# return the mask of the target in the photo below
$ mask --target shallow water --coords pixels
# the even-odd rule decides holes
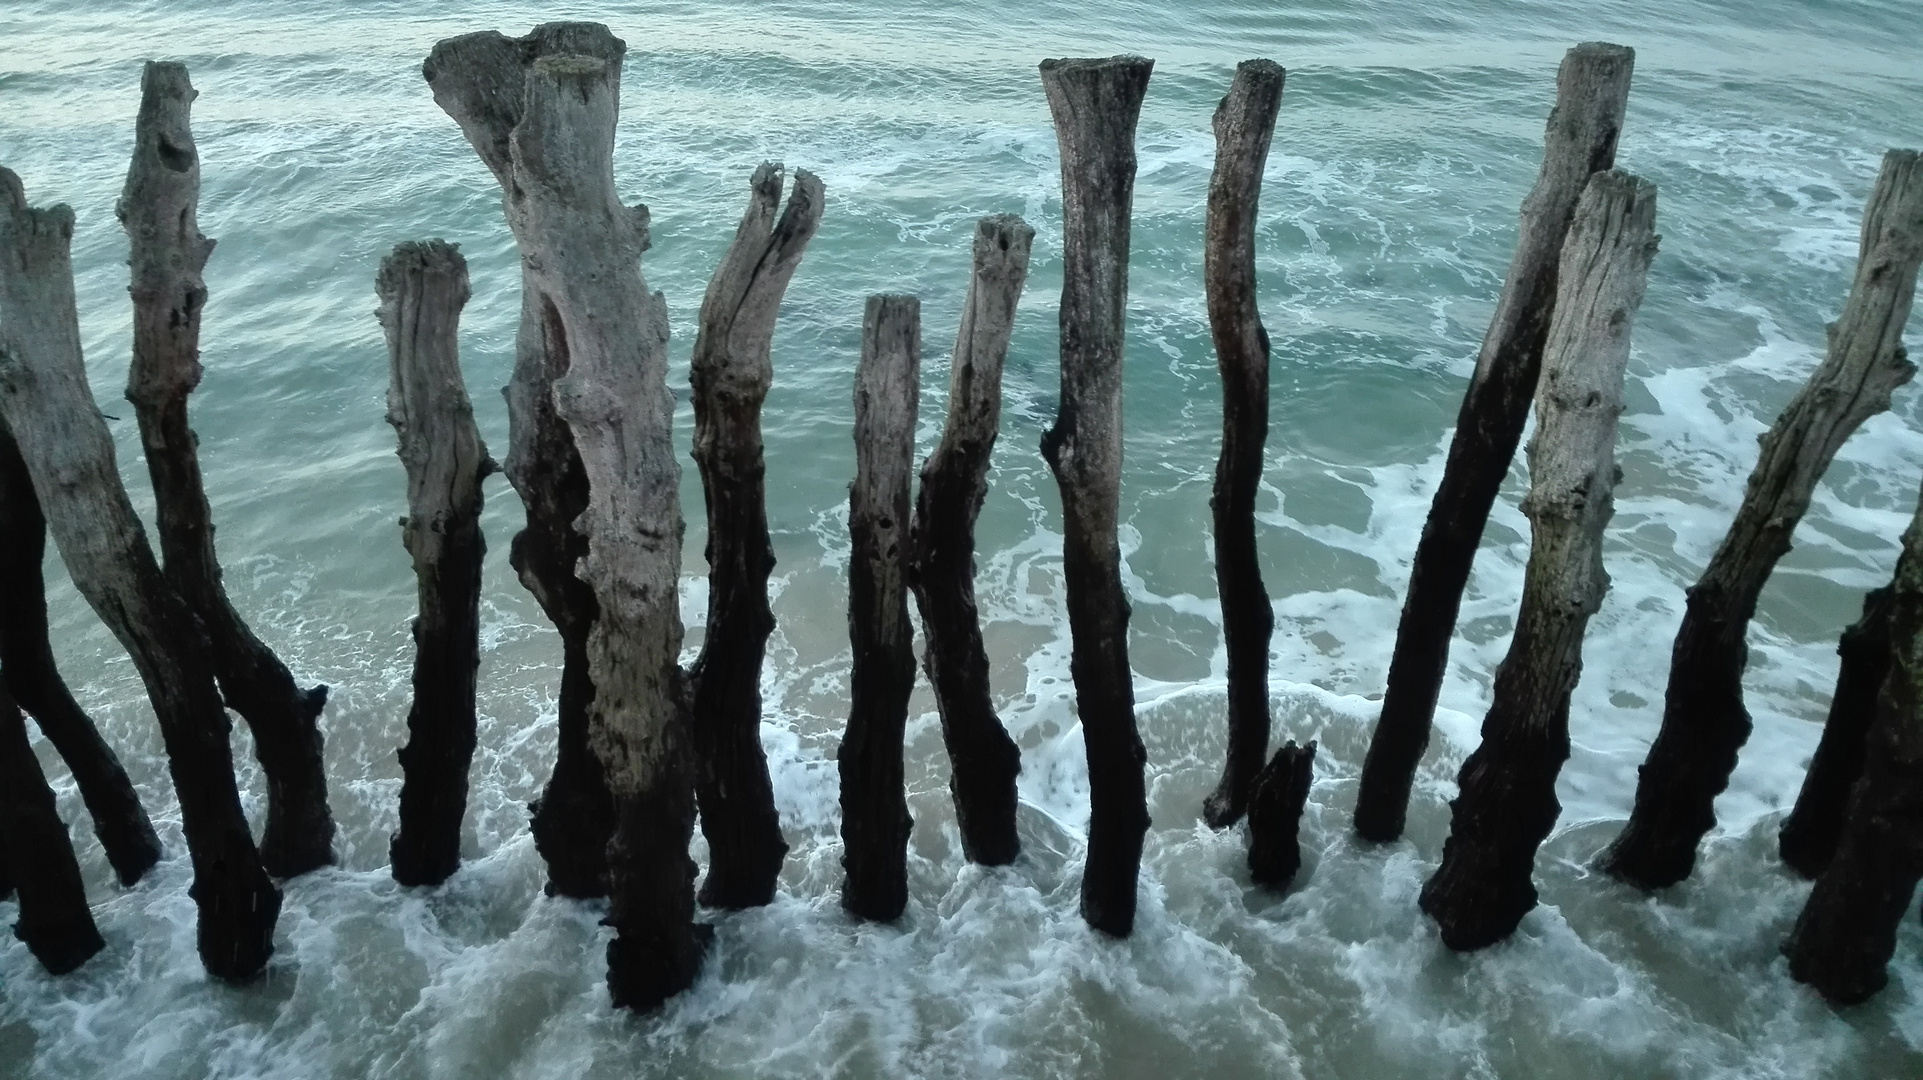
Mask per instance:
[[[130,664],[64,580],[54,583],[54,629],[67,675],[123,755],[167,841],[170,859],[134,890],[116,887],[70,782],[50,763],[109,948],[74,976],[50,980],[11,937],[0,945],[0,1077],[490,1077],[709,1076],[1902,1077],[1923,1074],[1923,923],[1906,920],[1889,989],[1867,1006],[1835,1012],[1789,978],[1778,949],[1807,890],[1775,860],[1773,835],[1815,741],[1834,671],[1834,638],[1890,569],[1923,464],[1923,412],[1912,389],[1847,443],[1761,603],[1747,684],[1757,726],[1691,882],[1646,898],[1587,868],[1627,814],[1683,596],[1728,523],[1763,430],[1814,364],[1853,271],[1858,217],[1884,147],[1923,145],[1913,14],[1903,2],[1439,4],[1069,3],[679,3],[595,9],[484,2],[446,18],[399,3],[264,0],[186,5],[12,1],[0,10],[0,162],[22,174],[31,200],[76,208],[75,263],[90,369],[137,503],[151,505],[123,385],[129,348],[124,239],[114,219],[146,57],[185,59],[196,83],[204,231],[221,242],[208,269],[204,383],[193,404],[231,594],[301,677],[334,686],[326,721],[342,866],[289,883],[273,966],[255,987],[210,984],[194,958],[188,866],[158,738]],[[420,82],[419,61],[438,37],[567,17],[603,19],[628,43],[617,176],[654,214],[646,275],[670,300],[681,447],[689,437],[685,371],[697,303],[763,158],[819,173],[828,210],[783,308],[766,419],[778,590],[763,732],[792,853],[773,907],[717,917],[716,948],[698,986],[651,1018],[615,1014],[602,987],[600,907],[546,898],[524,815],[551,762],[558,644],[504,560],[520,509],[505,482],[490,480],[480,726],[464,869],[441,890],[400,890],[385,874],[411,665],[412,576],[395,527],[405,488],[383,413],[387,361],[372,309],[374,265],[396,241],[439,235],[462,245],[474,277],[462,353],[484,438],[501,454],[519,275],[493,181]],[[1605,607],[1591,624],[1557,831],[1537,862],[1543,901],[1511,942],[1466,958],[1443,949],[1414,896],[1440,855],[1450,797],[1512,627],[1528,545],[1519,462],[1485,537],[1404,842],[1360,848],[1347,821],[1416,540],[1536,165],[1560,53],[1585,38],[1636,46],[1638,71],[1617,164],[1660,186],[1662,243],[1635,335]],[[859,926],[841,914],[834,750],[846,708],[844,488],[853,471],[850,389],[864,295],[909,290],[923,298],[923,451],[938,433],[974,218],[1021,212],[1039,231],[1008,370],[1004,428],[981,530],[980,586],[1002,715],[1023,748],[1023,861],[991,872],[961,861],[931,699],[918,690],[909,727],[911,903],[898,926]],[[1157,58],[1141,128],[1131,279],[1123,521],[1139,719],[1149,751],[1151,814],[1137,934],[1124,943],[1094,936],[1076,912],[1087,782],[1068,680],[1057,496],[1035,445],[1054,412],[1060,209],[1055,143],[1033,65],[1042,57],[1125,51]],[[1205,521],[1220,404],[1199,279],[1212,110],[1237,60],[1261,54],[1291,69],[1258,224],[1261,303],[1276,353],[1261,548],[1277,615],[1271,694],[1280,738],[1321,740],[1298,887],[1280,898],[1248,886],[1241,837],[1204,828],[1197,811],[1219,768],[1225,668]],[[684,465],[684,610],[694,645],[704,610],[698,480]],[[250,814],[265,808],[244,733],[235,751]]]

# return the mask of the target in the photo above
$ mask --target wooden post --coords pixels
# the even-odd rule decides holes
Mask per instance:
[[[1804,878],[1818,878],[1836,852],[1847,820],[1851,793],[1863,770],[1866,739],[1876,711],[1877,699],[1890,667],[1891,643],[1889,621],[1894,584],[1867,593],[1860,619],[1845,630],[1839,643],[1839,671],[1824,729],[1793,808],[1779,829],[1779,851],[1785,863]]]
[[[845,879],[842,901],[845,909],[863,918],[888,922],[900,916],[907,902],[906,851],[912,822],[906,806],[903,755],[907,705],[914,681],[913,628],[909,621],[903,559],[909,518],[914,436],[918,405],[920,343],[919,302],[914,296],[881,295],[868,297],[863,325],[862,352],[854,389],[857,476],[850,488],[849,632],[853,649],[849,723],[837,755],[840,778]]]
[[[1776,563],[1789,550],[1794,529],[1809,506],[1814,487],[1846,438],[1869,417],[1889,408],[1891,392],[1915,374],[1901,344],[1923,251],[1923,156],[1916,151],[1891,150],[1864,214],[1857,275],[1842,313],[1830,329],[1828,355],[1762,440],[1760,457],[1729,532],[1687,598],[1686,612],[1673,648],[1662,726],[1639,773],[1635,802],[1628,824],[1602,858],[1602,866],[1616,878],[1648,890],[1676,883],[1692,872],[1699,840],[1714,826],[1714,798],[1724,790],[1752,724],[1743,703],[1741,680],[1747,657],[1746,632],[1760,593]]]
[[[70,844],[67,827],[57,814],[55,800],[28,739],[22,714],[4,685],[0,685],[0,849],[19,886],[19,916],[13,931],[48,972],[57,976],[74,970],[105,947],[90,913],[81,873]]]
[[[1222,778],[1204,804],[1203,817],[1214,828],[1225,828],[1242,817],[1267,753],[1270,728],[1268,677],[1273,611],[1260,573],[1254,514],[1268,426],[1269,342],[1256,301],[1254,234],[1263,174],[1287,73],[1269,60],[1250,60],[1239,64],[1231,88],[1214,113],[1213,124],[1218,150],[1209,192],[1204,261],[1204,274],[1212,336],[1223,386],[1223,437],[1211,501],[1217,577],[1228,663],[1227,756]]]
[[[775,561],[767,525],[761,408],[772,382],[771,341],[783,294],[819,224],[823,206],[823,185],[812,173],[798,169],[787,207],[776,221],[782,193],[782,167],[764,162],[752,175],[750,201],[734,240],[715,271],[702,304],[690,372],[695,423],[693,454],[703,481],[708,529],[709,593],[705,637],[691,673],[693,735],[700,764],[696,788],[702,829],[710,848],[709,868],[698,898],[703,905],[742,909],[771,903],[786,850],[760,735],[762,712],[760,681],[767,639],[774,625],[766,586]]]
[[[1301,748],[1291,739],[1256,776],[1247,805],[1249,842],[1248,863],[1253,881],[1280,891],[1289,888],[1300,868],[1299,824],[1312,783],[1317,742],[1311,741]]]
[[[469,770],[476,743],[476,675],[479,659],[479,601],[485,544],[480,525],[483,480],[496,468],[479,436],[459,367],[458,315],[470,295],[465,261],[452,244],[437,241],[401,243],[382,263],[375,285],[391,361],[387,421],[396,428],[400,457],[407,471],[409,513],[401,525],[416,575],[419,613],[412,626],[416,649],[408,744],[399,752],[404,778],[400,798],[400,827],[389,848],[393,875],[402,885],[436,885],[458,869]]]
[[[1544,157],[1537,182],[1523,203],[1518,244],[1461,409],[1443,474],[1415,556],[1380,715],[1362,771],[1355,815],[1357,834],[1370,841],[1389,842],[1401,835],[1414,774],[1427,744],[1460,603],[1481,535],[1526,423],[1557,291],[1557,270],[1571,216],[1591,173],[1612,168],[1633,68],[1634,50],[1604,43],[1586,43],[1568,51],[1559,70],[1557,103],[1546,124]]]
[[[109,861],[122,885],[133,886],[159,859],[163,849],[139,798],[117,756],[73,697],[56,666],[48,632],[48,617],[42,572],[46,535],[45,522],[24,461],[4,423],[0,423],[0,674],[13,699],[32,716],[73,774]]]
[[[1854,1004],[1873,996],[1887,981],[1886,965],[1895,952],[1897,930],[1923,872],[1923,726],[1923,536],[1922,504],[1906,532],[1890,594],[1890,663],[1867,740],[1861,779],[1855,786],[1839,846],[1810,893],[1786,946],[1792,978],[1810,984],[1835,1004]]]
[[[1531,488],[1522,505],[1533,535],[1520,612],[1509,652],[1497,671],[1481,745],[1463,765],[1442,864],[1421,891],[1420,906],[1438,923],[1444,943],[1457,951],[1481,948],[1506,938],[1538,901],[1532,877],[1536,852],[1557,821],[1556,778],[1569,753],[1569,705],[1582,668],[1582,641],[1588,620],[1600,608],[1610,582],[1601,562],[1604,530],[1613,512],[1613,489],[1619,473],[1614,448],[1631,334],[1655,248],[1655,186],[1626,173],[1611,171],[1591,177],[1567,234],[1537,397],[1538,427],[1529,449]]]
[[[1086,922],[1105,933],[1124,938],[1132,931],[1140,858],[1149,821],[1144,778],[1145,754],[1133,716],[1132,675],[1127,656],[1128,604],[1121,585],[1118,528],[1120,475],[1123,455],[1122,378],[1131,207],[1136,160],[1133,135],[1154,61],[1138,57],[1044,60],[1040,70],[1060,144],[1064,216],[1063,291],[1060,307],[1061,390],[1058,416],[1040,446],[1060,488],[1064,515],[1064,570],[1072,643],[1071,665],[1090,774],[1091,814],[1081,908]]]
[[[607,846],[614,829],[614,804],[601,763],[589,746],[589,710],[595,694],[587,652],[588,636],[598,614],[594,592],[575,572],[588,544],[574,524],[589,506],[589,484],[569,428],[555,411],[551,385],[565,371],[567,359],[550,337],[525,243],[521,241],[523,290],[513,375],[505,391],[509,416],[509,449],[503,469],[525,506],[525,527],[511,540],[510,564],[557,628],[564,648],[559,690],[556,763],[542,796],[531,805],[534,840],[548,867],[550,892],[577,898],[599,897],[607,893]],[[626,46],[601,23],[551,23],[537,26],[524,38],[508,38],[491,30],[438,41],[422,67],[436,102],[451,116],[506,192],[510,191],[510,134],[523,115],[525,78],[534,60],[547,55],[588,55],[619,67]]]
[[[1016,828],[1020,751],[997,717],[990,689],[988,660],[983,642],[974,585],[975,525],[987,491],[987,473],[999,428],[1002,376],[1015,312],[1025,282],[1034,230],[1018,217],[998,214],[979,220],[973,243],[972,270],[951,364],[948,414],[941,440],[920,470],[920,486],[910,526],[906,572],[921,614],[925,639],[923,665],[934,691],[952,772],[950,785],[965,858],[985,866],[1011,863],[1021,850]]]
[[[74,216],[64,204],[45,210],[28,208],[19,177],[0,167],[0,416],[16,440],[61,556],[81,594],[128,651],[146,686],[161,727],[193,864],[200,955],[210,975],[233,981],[258,975],[270,955],[281,895],[263,868],[240,807],[231,761],[228,720],[217,688],[210,646],[199,620],[162,574],[118,475],[112,440],[86,380],[69,258]]]

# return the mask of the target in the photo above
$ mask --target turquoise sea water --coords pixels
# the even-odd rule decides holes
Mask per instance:
[[[70,783],[48,755],[109,949],[72,977],[49,979],[11,937],[0,943],[0,1077],[230,1077],[1905,1077],[1923,1075],[1923,923],[1905,921],[1890,987],[1870,1005],[1838,1013],[1789,980],[1778,948],[1807,890],[1774,859],[1774,838],[1824,716],[1838,632],[1888,573],[1923,470],[1923,410],[1912,387],[1847,443],[1761,604],[1747,685],[1757,725],[1693,880],[1648,898],[1586,868],[1628,812],[1636,768],[1658,722],[1667,651],[1688,585],[1728,525],[1761,432],[1813,366],[1854,267],[1858,215],[1885,147],[1923,145],[1915,12],[1905,3],[1175,3],[720,3],[533,7],[488,0],[444,16],[403,2],[69,3],[0,4],[0,155],[36,201],[75,207],[75,264],[90,371],[137,502],[151,508],[124,385],[130,331],[123,238],[111,211],[125,172],[143,59],[184,59],[193,73],[210,261],[202,386],[193,404],[231,594],[301,677],[335,687],[325,722],[342,866],[289,883],[274,965],[256,987],[210,984],[194,956],[188,867],[158,737],[130,664],[52,564],[55,636],[68,677],[125,758],[168,843],[169,861],[136,889],[116,887]],[[654,213],[647,277],[669,300],[682,449],[693,316],[761,159],[817,172],[828,208],[782,311],[766,418],[778,592],[763,731],[792,854],[773,907],[717,917],[717,944],[699,985],[654,1017],[613,1013],[602,985],[600,908],[547,898],[524,816],[551,763],[558,644],[504,560],[521,510],[504,481],[490,481],[480,731],[463,871],[438,891],[400,890],[385,873],[411,664],[412,575],[395,526],[405,487],[384,415],[386,360],[371,289],[377,259],[400,240],[439,236],[462,245],[474,277],[462,355],[485,439],[501,455],[519,275],[494,182],[426,90],[418,64],[439,37],[563,18],[605,20],[628,44],[617,178]],[[1537,864],[1543,903],[1511,942],[1467,958],[1449,953],[1415,906],[1512,625],[1528,546],[1520,462],[1484,539],[1405,841],[1379,849],[1356,845],[1347,822],[1412,554],[1471,363],[1502,279],[1564,48],[1592,38],[1635,46],[1638,69],[1617,164],[1658,184],[1662,235],[1631,361],[1607,604],[1591,626],[1558,827]],[[1008,369],[1002,441],[981,526],[980,582],[998,701],[1024,752],[1023,861],[989,872],[961,861],[931,699],[919,690],[910,717],[911,903],[898,926],[858,926],[841,913],[834,751],[846,710],[844,486],[853,473],[851,382],[865,295],[909,290],[924,302],[923,450],[938,433],[974,218],[1020,212],[1039,230]],[[1035,446],[1054,413],[1060,210],[1055,141],[1034,67],[1042,57],[1128,51],[1157,59],[1140,130],[1131,280],[1123,517],[1139,720],[1149,749],[1151,814],[1137,934],[1125,943],[1097,938],[1076,913],[1087,782],[1069,688],[1057,494]],[[1261,305],[1276,350],[1261,552],[1277,615],[1272,691],[1277,737],[1322,740],[1297,889],[1280,898],[1247,885],[1242,836],[1201,826],[1198,809],[1220,766],[1224,668],[1205,511],[1221,413],[1199,277],[1212,110],[1238,60],[1258,55],[1290,68],[1258,229]],[[694,645],[705,608],[699,481],[685,463],[684,613]],[[263,788],[242,728],[235,750],[250,813],[261,814]]]

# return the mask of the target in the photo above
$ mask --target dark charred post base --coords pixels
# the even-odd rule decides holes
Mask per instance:
[[[1091,815],[1081,903],[1083,917],[1093,928],[1119,938],[1131,934],[1137,900],[1137,882],[1148,817],[1144,772],[1146,755],[1136,727],[1127,646],[1129,606],[1121,584],[1118,533],[1120,472],[1123,458],[1122,373],[1132,195],[1136,166],[1134,132],[1154,61],[1137,56],[1102,59],[1050,59],[1041,63],[1041,75],[1060,145],[1064,213],[1063,292],[1060,307],[1061,390],[1058,416],[1040,446],[1060,489],[1064,515],[1064,574],[1072,644],[1071,667],[1090,774]]]
[[[861,918],[886,922],[899,917],[907,902],[906,853],[912,821],[906,807],[903,753],[908,701],[916,678],[903,563],[909,521],[914,435],[918,404],[920,344],[919,301],[913,296],[870,296],[864,316],[862,353],[854,390],[857,476],[850,490],[849,528],[851,537],[849,630],[853,651],[849,723],[838,753],[845,877],[843,907]]]
[[[1674,644],[1662,725],[1642,767],[1630,821],[1600,860],[1605,872],[1644,890],[1674,885],[1692,872],[1700,839],[1715,825],[1714,798],[1724,790],[1751,728],[1740,683],[1747,658],[1746,632],[1761,592],[1777,562],[1790,548],[1793,531],[1810,504],[1814,488],[1845,439],[1870,417],[1889,408],[1891,393],[1915,374],[1901,343],[1923,254],[1923,155],[1911,150],[1890,150],[1864,213],[1858,270],[1841,315],[1830,328],[1828,354],[1762,440],[1760,456],[1729,532],[1687,597],[1686,613]]]
[[[1556,295],[1557,269],[1571,215],[1591,173],[1612,168],[1633,68],[1634,50],[1604,43],[1585,43],[1569,51],[1559,68],[1557,102],[1546,127],[1544,156],[1538,180],[1523,204],[1519,241],[1459,415],[1443,474],[1415,556],[1380,715],[1362,771],[1355,815],[1356,832],[1366,840],[1387,843],[1401,836],[1415,773],[1427,744],[1461,600],[1488,517],[1524,429]]]
[[[241,810],[231,762],[230,725],[217,688],[212,654],[200,621],[164,577],[119,478],[111,437],[87,384],[74,297],[70,257],[73,217],[67,206],[30,210],[17,176],[0,167],[0,418],[10,428],[42,503],[50,532],[80,593],[128,651],[146,687],[162,731],[193,865],[199,952],[206,969],[216,978],[241,981],[259,974],[272,952],[272,934],[282,897],[263,867]]]
[[[820,221],[824,193],[818,177],[798,169],[786,210],[776,219],[782,188],[781,166],[764,163],[752,176],[750,202],[734,240],[714,274],[703,301],[690,372],[696,426],[693,455],[703,480],[708,526],[709,595],[705,638],[693,669],[692,733],[700,764],[696,789],[701,828],[709,844],[710,866],[697,900],[719,908],[744,908],[771,903],[786,852],[760,734],[762,711],[760,680],[767,639],[774,625],[766,586],[775,561],[767,524],[761,408],[772,382],[771,340],[783,293]]]
[[[1025,281],[1034,230],[1018,217],[1004,215],[982,218],[975,232],[971,278],[951,366],[949,412],[941,441],[920,470],[921,483],[910,528],[907,574],[921,614],[925,638],[923,665],[933,688],[952,770],[950,786],[965,858],[984,866],[1012,863],[1021,850],[1016,825],[1020,751],[995,714],[974,586],[975,524],[987,492],[987,472],[999,429],[1002,374],[1017,304]]]
[[[607,923],[619,929],[607,952],[611,1000],[614,1006],[647,1013],[694,983],[714,934],[712,926],[691,923],[693,884],[698,869],[687,853],[696,807],[692,789],[674,791],[667,796],[647,795],[622,799],[608,856],[612,902]],[[688,902],[670,899],[678,894],[685,894]],[[683,765],[693,767],[690,754]]]
[[[122,885],[132,886],[158,861],[163,849],[136,792],[118,758],[74,698],[57,670],[48,634],[47,611],[42,572],[45,549],[45,523],[24,462],[4,423],[0,423],[0,672],[5,676],[2,685],[31,716],[72,772],[109,861]]]
[[[1218,149],[1208,200],[1204,271],[1211,330],[1223,387],[1223,438],[1211,499],[1217,577],[1227,655],[1227,753],[1223,775],[1204,805],[1203,818],[1214,829],[1232,825],[1244,812],[1267,753],[1271,724],[1268,695],[1269,650],[1274,614],[1260,573],[1254,513],[1268,428],[1269,344],[1256,301],[1254,234],[1263,172],[1282,96],[1286,71],[1267,59],[1240,63],[1229,92],[1212,118]]]
[[[395,427],[408,479],[409,516],[403,519],[403,537],[416,571],[419,612],[412,629],[417,651],[413,680],[414,699],[408,719],[409,741],[399,754],[404,776],[400,799],[400,827],[389,848],[393,877],[403,885],[438,885],[458,868],[469,771],[476,742],[476,676],[479,660],[479,601],[485,544],[480,525],[484,478],[495,469],[478,434],[459,366],[457,321],[470,292],[465,262],[453,246],[439,241],[400,244],[382,264],[376,285],[390,356],[389,422]]]
[[[1878,694],[1889,672],[1891,643],[1889,626],[1892,586],[1867,594],[1860,619],[1843,632],[1839,646],[1839,672],[1825,726],[1792,811],[1779,831],[1779,850],[1784,862],[1802,877],[1813,879],[1819,876],[1835,854],[1847,822],[1851,792],[1863,771],[1866,739],[1876,711]]]
[[[268,813],[260,847],[262,863],[276,877],[294,876],[333,862],[334,824],[328,804],[319,720],[328,688],[299,689],[285,665],[252,631],[225,595],[215,549],[214,528],[197,457],[197,440],[188,423],[187,399],[202,377],[198,346],[201,311],[207,295],[201,271],[215,243],[199,233],[195,216],[199,190],[199,163],[189,123],[189,106],[196,94],[179,62],[149,62],[145,69],[134,156],[117,210],[130,241],[135,332],[127,399],[134,405],[155,493],[161,557],[171,583],[205,624],[224,701],[248,722],[269,788]]]
[[[510,563],[562,637],[563,663],[558,696],[557,754],[553,773],[542,794],[530,807],[533,838],[549,869],[548,892],[579,899],[607,895],[607,848],[615,827],[615,805],[603,767],[587,744],[595,689],[589,672],[588,637],[600,613],[593,591],[575,574],[588,542],[573,526],[589,505],[588,481],[571,431],[555,410],[551,386],[567,369],[527,263],[523,243],[523,298],[513,377],[504,391],[509,407],[509,450],[503,469],[526,508],[526,527],[511,540]],[[538,58],[550,55],[587,55],[618,64],[625,47],[603,24],[549,22],[516,39],[489,30],[438,41],[422,67],[436,102],[457,122],[468,141],[505,190],[510,190],[510,133],[523,115],[526,73]]]
[[[1300,868],[1299,826],[1312,783],[1316,741],[1300,747],[1291,739],[1257,775],[1247,806],[1249,845],[1247,860],[1253,882],[1281,891],[1289,888]]]
[[[5,687],[0,685],[0,854],[0,861],[12,869],[19,883],[19,916],[13,931],[49,973],[59,975],[76,969],[104,947],[88,906],[83,880],[63,821],[58,816],[55,800],[28,740],[23,717]]]

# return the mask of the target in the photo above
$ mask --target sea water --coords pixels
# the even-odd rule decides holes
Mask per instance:
[[[1923,472],[1923,408],[1910,388],[1844,446],[1760,604],[1745,687],[1756,726],[1689,882],[1646,896],[1597,873],[1590,860],[1619,829],[1659,715],[1669,647],[1689,585],[1728,525],[1763,431],[1816,363],[1854,271],[1859,216],[1885,147],[1923,145],[1923,74],[1908,0],[1426,4],[1172,0],[522,4],[483,0],[448,15],[378,0],[7,1],[0,8],[0,154],[37,204],[68,203],[88,369],[137,504],[152,507],[124,385],[130,339],[124,237],[115,221],[145,58],[184,59],[193,75],[209,262],[203,384],[191,403],[231,596],[302,680],[333,687],[324,724],[341,865],[288,882],[273,962],[258,984],[211,983],[196,960],[187,858],[158,733],[131,664],[50,560],[53,632],[65,674],[129,767],[169,853],[138,887],[116,886],[65,771],[42,745],[108,947],[76,974],[51,979],[10,936],[0,948],[0,1077],[760,1077],[1914,1077],[1923,1074],[1923,924],[1906,917],[1888,988],[1868,1006],[1836,1011],[1789,978],[1779,948],[1807,892],[1773,851],[1827,706],[1837,634],[1889,572]],[[461,245],[474,277],[461,354],[483,436],[500,457],[520,280],[496,185],[419,77],[436,39],[563,18],[604,20],[628,43],[616,168],[623,196],[653,209],[646,278],[670,303],[678,446],[688,442],[687,362],[698,303],[764,159],[821,175],[827,208],[780,315],[765,419],[777,626],[764,675],[764,739],[790,854],[774,905],[714,916],[716,943],[696,986],[650,1017],[613,1011],[603,984],[604,906],[550,898],[525,820],[552,764],[559,643],[505,563],[521,509],[503,480],[489,480],[477,753],[460,871],[440,889],[399,889],[385,871],[409,692],[414,583],[397,527],[405,484],[384,413],[386,361],[371,281],[395,242],[439,236]],[[1358,845],[1348,823],[1414,548],[1537,166],[1560,55],[1582,39],[1633,45],[1638,62],[1617,164],[1659,185],[1661,246],[1635,335],[1619,449],[1624,475],[1604,555],[1614,586],[1589,632],[1557,827],[1536,863],[1542,902],[1510,941],[1468,957],[1445,950],[1414,898],[1439,859],[1457,767],[1470,750],[1513,624],[1528,543],[1519,460],[1484,536],[1403,841]],[[977,572],[997,705],[1023,752],[1020,862],[991,871],[962,860],[932,699],[919,689],[909,718],[910,906],[895,925],[862,925],[841,911],[835,750],[847,711],[845,486],[853,473],[851,382],[866,294],[906,290],[923,299],[922,453],[935,442],[976,217],[1019,212],[1038,232],[1016,328]],[[1157,60],[1141,121],[1130,278],[1121,541],[1151,813],[1135,936],[1106,940],[1077,915],[1088,780],[1068,673],[1059,500],[1036,443],[1056,411],[1061,211],[1056,143],[1035,66],[1043,57],[1120,53]],[[1275,353],[1259,545],[1277,617],[1270,688],[1277,739],[1320,740],[1297,886],[1281,896],[1249,885],[1243,836],[1198,821],[1223,755],[1225,665],[1206,511],[1221,408],[1200,278],[1212,111],[1239,60],[1258,55],[1290,68],[1256,229],[1260,301]],[[684,455],[683,615],[694,647],[705,610],[701,491]],[[243,727],[234,751],[249,816],[263,815],[263,783]]]

